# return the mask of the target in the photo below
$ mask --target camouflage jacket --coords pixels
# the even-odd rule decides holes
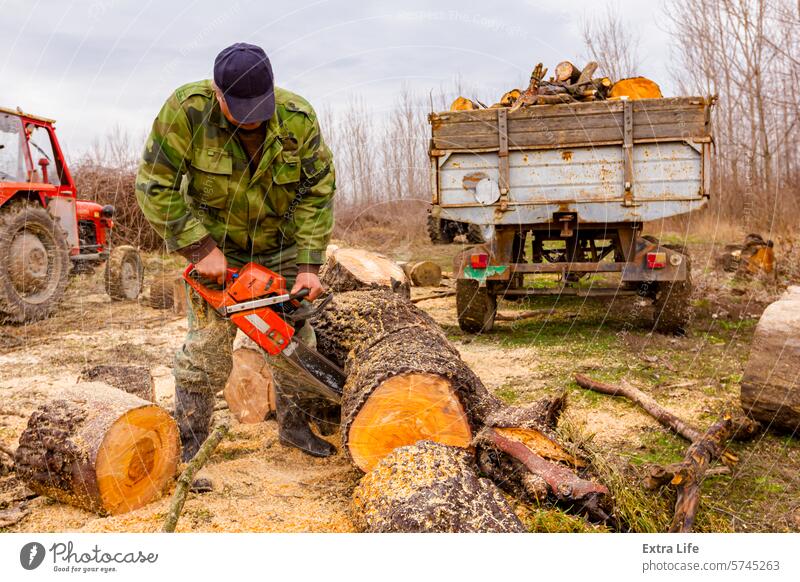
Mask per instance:
[[[234,133],[235,128],[222,113],[210,80],[183,85],[169,98],[154,121],[136,180],[136,198],[147,220],[166,241],[168,250],[172,251],[195,245],[210,235],[224,253],[238,256],[270,254],[297,243],[297,263],[321,265],[333,226],[332,198],[335,190],[335,178],[331,152],[323,141],[315,112],[309,103],[294,93],[275,87],[276,112],[269,122],[262,157],[252,176],[246,152]]]

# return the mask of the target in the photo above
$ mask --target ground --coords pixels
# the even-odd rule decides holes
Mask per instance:
[[[765,306],[778,295],[781,285],[760,281],[741,282],[717,270],[712,259],[722,246],[690,240],[694,264],[696,317],[686,337],[670,337],[649,332],[649,306],[634,307],[631,298],[609,302],[575,300],[500,303],[501,312],[535,308],[551,310],[533,319],[498,323],[492,333],[475,337],[461,333],[456,323],[453,297],[423,301],[417,304],[437,319],[465,359],[491,390],[510,404],[523,404],[566,390],[570,399],[560,430],[582,444],[595,461],[597,473],[610,485],[628,528],[641,531],[662,530],[669,519],[669,493],[644,493],[638,481],[647,463],[666,463],[681,459],[687,444],[626,401],[583,391],[572,380],[577,371],[610,382],[627,381],[654,395],[661,403],[700,428],[710,425],[725,406],[737,404],[739,385],[756,322]],[[82,367],[104,363],[132,363],[150,366],[155,377],[159,404],[172,407],[172,358],[186,330],[184,318],[137,303],[111,303],[103,292],[100,273],[75,277],[62,307],[53,318],[25,326],[0,326],[0,443],[12,450],[32,410],[61,387],[74,383]],[[279,444],[274,420],[254,425],[235,425],[209,462],[208,471],[218,484],[216,492],[189,497],[177,531],[353,531],[347,508],[360,475],[341,453],[329,459],[314,459]],[[702,531],[800,531],[800,440],[767,433],[746,444],[731,445],[741,461],[733,473],[706,480],[697,528]],[[158,531],[170,504],[168,497],[125,515],[106,518],[40,497],[29,501],[30,515],[2,531]],[[383,240],[379,248],[397,260],[435,259],[447,270],[460,245],[433,246],[424,242]],[[557,510],[517,505],[516,510],[532,531],[580,531],[598,529]],[[0,510],[22,491],[11,474],[0,478]],[[148,274],[163,267],[164,258],[148,258]],[[432,290],[414,289],[413,297],[425,296]]]

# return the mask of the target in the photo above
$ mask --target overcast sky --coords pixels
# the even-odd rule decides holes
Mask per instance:
[[[317,109],[341,110],[353,95],[360,95],[375,112],[388,107],[403,83],[422,96],[443,87],[451,90],[456,78],[479,97],[526,83],[532,68],[539,60],[551,69],[562,59],[581,61],[584,53],[580,36],[580,17],[602,9],[603,1],[558,0],[493,2],[400,0],[361,2],[338,0],[294,0],[281,2],[258,0],[193,1],[143,0],[0,0],[0,39],[4,40],[0,61],[0,106],[15,107],[57,119],[61,144],[73,158],[117,125],[138,138],[146,133],[158,109],[172,90],[184,83],[210,77],[215,55],[224,47],[241,40],[262,46],[271,58],[277,84],[304,95]],[[669,95],[667,35],[659,26],[660,1],[613,0],[641,38],[641,73],[655,79]]]

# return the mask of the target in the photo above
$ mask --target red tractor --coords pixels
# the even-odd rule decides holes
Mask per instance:
[[[114,209],[111,205],[104,206],[77,198],[77,190],[56,136],[53,120],[23,113],[19,110],[0,108],[0,322],[28,322],[44,318],[51,314],[60,302],[67,286],[70,272],[83,272],[106,262],[105,287],[112,300],[132,300],[137,298],[142,288],[143,266],[138,251],[129,245],[111,249],[110,240]]]

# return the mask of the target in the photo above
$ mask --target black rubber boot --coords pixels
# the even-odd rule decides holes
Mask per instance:
[[[197,453],[209,434],[214,405],[214,394],[209,395],[203,392],[191,392],[183,390],[176,386],[175,393],[175,418],[179,428],[182,447],[181,458],[183,462],[190,462]],[[190,491],[197,493],[213,491],[213,483],[210,478],[201,476],[195,478],[190,487]]]
[[[286,446],[291,446],[299,449],[305,453],[317,457],[327,457],[336,453],[335,446],[314,434],[310,428],[307,416],[300,404],[301,400],[296,394],[287,393],[276,385],[276,414],[279,430],[279,441]]]

